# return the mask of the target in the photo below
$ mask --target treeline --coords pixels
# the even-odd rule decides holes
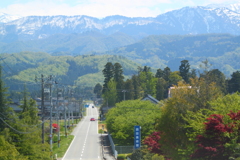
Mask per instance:
[[[120,62],[125,70],[124,75],[128,76],[136,72],[136,69],[139,64],[133,62],[122,56],[114,55],[96,55],[70,56],[51,56],[50,54],[41,52],[20,52],[22,53],[6,54],[1,54],[1,63],[3,67],[3,76],[6,84],[9,88],[10,95],[12,99],[19,99],[19,95],[22,99],[21,93],[23,89],[23,84],[25,84],[32,97],[40,96],[40,89],[39,84],[36,80],[36,77],[40,77],[42,75],[47,76],[51,75],[56,76],[56,80],[59,85],[68,85],[73,86],[73,85],[81,90],[81,96],[85,96],[87,98],[94,96],[92,89],[97,82],[102,83],[104,78],[101,73],[103,69],[105,64],[109,61],[114,62]],[[88,90],[91,89],[91,92]]]
[[[239,93],[240,75],[239,71],[234,72],[230,79],[226,79],[223,73],[216,69],[209,70],[210,66],[207,60],[201,63],[202,73],[191,69],[187,60],[183,60],[179,67],[179,71],[171,72],[167,67],[163,70],[159,69],[155,74],[151,73],[149,67],[139,68],[138,75],[133,75],[131,79],[124,81],[116,81],[119,76],[119,69],[115,69],[117,65],[106,64],[104,72],[106,86],[102,86],[102,96],[105,102],[103,106],[109,104],[109,99],[112,107],[106,115],[106,123],[108,128],[116,143],[122,145],[134,145],[133,129],[135,125],[140,125],[142,129],[142,147],[129,154],[131,160],[152,160],[156,159],[167,160],[201,160],[205,159],[214,160],[222,160],[231,159],[236,160],[240,158],[240,130],[239,132],[240,124],[240,103],[239,105],[240,98]],[[139,81],[138,86],[140,89],[138,93],[145,94],[151,94],[157,99],[157,93],[161,91],[163,96],[160,100],[159,104],[155,105],[148,101],[140,101],[140,99],[129,99],[126,94],[125,100],[119,98],[124,93],[119,94],[117,86],[119,82],[123,82],[124,86],[123,90],[128,90],[125,85],[127,81],[131,80],[136,76]],[[172,88],[171,97],[167,98],[166,90],[171,86]],[[158,83],[162,84],[167,83],[166,88],[162,87],[156,88]],[[132,96],[136,96],[133,92]],[[144,87],[148,89],[143,90]]]
[[[203,73],[201,73],[195,69],[191,69],[191,67],[188,60],[182,60],[179,67],[179,71],[172,71],[168,66],[163,69],[157,69],[156,74],[152,73],[151,68],[147,66],[142,67],[138,67],[138,73],[131,76],[132,77],[124,81],[123,70],[122,66],[118,63],[112,64],[112,62],[108,62],[105,66],[102,72],[105,78],[103,86],[99,83],[95,86],[94,91],[97,95],[99,97],[103,96],[105,101],[104,100],[104,105],[109,104],[107,105],[114,106],[118,102],[125,100],[132,100],[142,98],[148,94],[154,97],[158,100],[163,100],[168,98],[168,92],[170,87],[176,85],[180,82],[190,83],[190,79],[198,77],[207,79],[208,83],[214,82],[223,94],[233,93],[240,90],[240,71],[233,72],[230,79],[227,79],[223,73],[217,69],[211,69],[210,71],[211,64],[209,64],[208,60],[202,61],[200,67]]]
[[[20,106],[23,110],[19,113],[14,112],[10,106],[11,101],[8,98],[7,92],[8,92],[7,88],[6,88],[2,78],[2,72],[0,68],[0,160],[24,160],[35,159],[50,160],[50,147],[48,143],[41,143],[47,139],[41,140],[41,124],[39,120],[38,113],[38,109],[36,105],[36,101],[30,98],[27,94],[26,90],[22,93],[24,98]]]

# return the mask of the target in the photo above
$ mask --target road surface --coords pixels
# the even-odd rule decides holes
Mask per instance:
[[[67,151],[62,159],[63,160],[100,160],[101,158],[100,152],[101,150],[101,144],[100,137],[98,133],[98,120],[97,122],[98,116],[98,111],[96,107],[92,108],[93,104],[90,104],[88,109],[87,107],[87,114],[84,118],[77,126],[74,130],[72,134],[75,136]],[[96,121],[90,121],[91,117],[96,119]]]

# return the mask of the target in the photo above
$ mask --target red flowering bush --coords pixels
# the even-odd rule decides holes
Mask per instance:
[[[147,145],[148,146],[148,150],[152,153],[155,153],[161,155],[162,153],[161,149],[160,151],[161,145],[159,143],[160,137],[161,139],[160,134],[160,132],[154,131],[156,132],[154,132],[148,137],[144,139],[143,143]]]
[[[240,120],[240,110],[237,114],[231,111],[228,115],[233,122],[226,124],[224,124],[223,117],[223,115],[216,114],[210,115],[210,116],[204,124],[205,126],[205,132],[203,135],[199,135],[195,138],[197,139],[195,142],[199,148],[191,155],[192,160],[193,159],[197,159],[201,158],[215,160],[223,160],[228,159],[233,151],[229,151],[226,147],[225,145],[231,141],[231,136],[235,138],[236,138],[235,134],[239,135],[239,126],[237,129],[237,134],[235,129],[237,122],[237,120]]]
[[[60,129],[60,126],[58,124],[54,123],[52,124],[53,130],[54,133],[58,133]]]

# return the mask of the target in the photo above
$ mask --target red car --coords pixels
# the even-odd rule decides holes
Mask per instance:
[[[90,121],[95,121],[95,118],[91,118]]]

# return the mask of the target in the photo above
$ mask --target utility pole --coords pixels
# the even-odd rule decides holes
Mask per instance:
[[[52,127],[52,107],[53,109],[52,102],[52,76],[51,74],[49,78],[50,92],[50,148],[51,154],[52,152],[52,134],[53,136]],[[52,158],[52,154],[51,155]]]
[[[66,107],[64,101],[65,101],[64,96],[64,94],[63,94],[63,98],[64,112],[64,121],[65,135],[66,139],[67,137],[67,131],[66,118]],[[63,90],[63,93],[65,92],[64,88]]]
[[[41,109],[42,123],[42,141],[43,145],[45,142],[44,131],[44,127],[45,129],[44,125],[45,121],[44,123],[45,114],[44,99],[44,77],[42,73],[41,75],[40,81],[41,83]],[[38,79],[36,75],[35,77],[35,81],[37,82],[37,78]]]
[[[57,118],[58,132],[58,149],[60,146],[60,130],[59,117],[59,104],[58,106],[59,100],[59,92],[58,85],[56,82],[57,90],[57,100],[56,104],[57,110]]]
[[[45,117],[44,113],[45,115],[44,111],[45,113],[44,105],[44,78],[43,80],[44,77],[42,73],[41,76],[41,105],[42,119],[42,142],[44,145],[44,140],[45,142],[44,137],[44,115]]]
[[[127,92],[127,90],[122,90],[122,91],[124,94],[124,102],[125,100],[125,92]]]
[[[73,128],[73,90],[71,90],[70,94],[71,92],[71,114],[72,126]]]

